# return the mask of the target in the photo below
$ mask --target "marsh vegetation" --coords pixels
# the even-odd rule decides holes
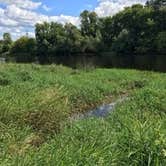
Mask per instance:
[[[58,165],[155,165],[165,165],[166,161],[166,104],[166,75],[158,73],[143,71],[115,69],[80,69],[75,70],[67,67],[52,65],[45,66],[33,65],[4,64],[0,66],[1,72],[0,83],[0,161],[1,165],[49,165],[53,164]],[[128,100],[120,103],[116,106],[114,111],[106,119],[93,117],[75,121],[71,121],[70,117],[74,114],[85,112],[103,104],[108,104],[123,96],[128,96]]]

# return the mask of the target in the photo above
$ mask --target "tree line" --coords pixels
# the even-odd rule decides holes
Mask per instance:
[[[24,36],[13,42],[11,39],[10,34],[6,33],[3,35],[3,39],[0,43],[0,53],[4,55],[13,57],[18,62],[31,62],[38,61],[43,64],[56,62],[56,58],[63,57],[67,62],[67,58],[80,56],[84,57],[91,56],[98,57],[107,58],[111,61],[110,66],[111,66],[112,61],[117,62],[116,66],[118,67],[118,61],[122,60],[122,64],[126,64],[129,67],[141,66],[144,62],[143,68],[153,69],[156,61],[158,61],[159,65],[165,61],[166,62],[165,56],[166,52],[166,0],[149,0],[145,6],[138,4],[126,8],[113,16],[101,18],[94,12],[85,10],[80,15],[81,24],[78,28],[70,23],[64,25],[54,22],[49,23],[45,22],[41,24],[36,24],[35,29],[35,38],[31,38]]]

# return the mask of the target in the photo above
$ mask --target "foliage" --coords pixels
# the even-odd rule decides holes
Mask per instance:
[[[2,52],[8,52],[10,49],[12,42],[12,41],[11,37],[9,33],[4,33],[3,36],[3,43]]]
[[[82,40],[83,42],[83,37],[81,35],[81,31],[75,26],[70,23],[68,24],[66,24],[64,28],[65,28],[66,39],[65,40],[65,49],[67,53],[71,55],[73,53],[77,53],[82,52],[81,48]]]
[[[86,10],[84,11],[80,14],[81,22],[81,31],[83,36],[93,37],[94,38],[98,37],[99,33],[100,33],[99,30],[99,19],[96,13],[94,12],[90,12]]]
[[[36,43],[35,39],[24,36],[20,38],[14,42],[10,50],[10,53],[14,56],[15,56],[16,61],[19,62],[33,62],[35,60],[36,52]]]
[[[133,42],[130,37],[130,35],[128,31],[124,29],[125,30],[122,30],[115,40],[113,44],[112,45],[112,50],[117,53],[122,54],[130,54],[132,52],[132,48]]]
[[[50,56],[58,53],[62,54],[64,53],[63,46],[64,48],[65,36],[65,31],[64,27],[60,24],[51,22],[50,24],[45,22],[46,23],[41,24],[37,24],[36,27],[36,32],[37,50],[39,60],[41,63],[45,63],[49,62]]]
[[[12,43],[12,41],[10,33],[4,33],[3,36],[3,40],[0,41],[0,54],[8,54],[8,53],[10,50]]]
[[[149,6],[151,6],[156,9],[160,9],[159,8],[166,5],[166,1],[164,0],[148,0],[146,4]]]
[[[155,41],[156,42],[156,46],[159,53],[163,53],[163,55],[166,51],[166,32],[160,32],[157,37]]]

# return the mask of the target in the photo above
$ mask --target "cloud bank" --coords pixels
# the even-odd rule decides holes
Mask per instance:
[[[62,15],[56,16],[50,16],[42,14],[37,12],[37,9],[42,9],[46,11],[47,12],[51,10],[49,7],[41,2],[34,2],[31,0],[0,0],[0,4],[2,4],[6,7],[2,8],[0,6],[0,34],[1,38],[4,32],[8,32],[11,33],[13,38],[16,39],[23,35],[24,35],[28,32],[29,36],[34,36],[34,25],[37,23],[41,23],[45,21],[50,22],[52,21],[57,22],[64,24],[68,22],[70,22],[75,25],[79,25],[80,21],[79,22],[79,17],[69,16],[61,14]],[[118,12],[124,8],[124,7],[139,3],[141,4],[145,4],[146,0],[98,0],[98,6],[93,10],[101,17],[117,14],[116,13]]]

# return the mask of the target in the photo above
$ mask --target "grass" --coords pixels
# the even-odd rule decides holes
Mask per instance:
[[[166,74],[132,70],[108,69],[74,70],[66,67],[53,65],[47,66],[34,65],[2,64],[0,67],[0,165],[18,165],[22,166],[35,165],[95,165],[139,165],[137,166],[152,165],[166,165]],[[121,96],[128,96],[129,99],[119,104],[111,115],[105,119],[99,119],[93,118],[69,122],[69,117],[76,113],[84,112],[97,106],[103,103],[110,103]]]

